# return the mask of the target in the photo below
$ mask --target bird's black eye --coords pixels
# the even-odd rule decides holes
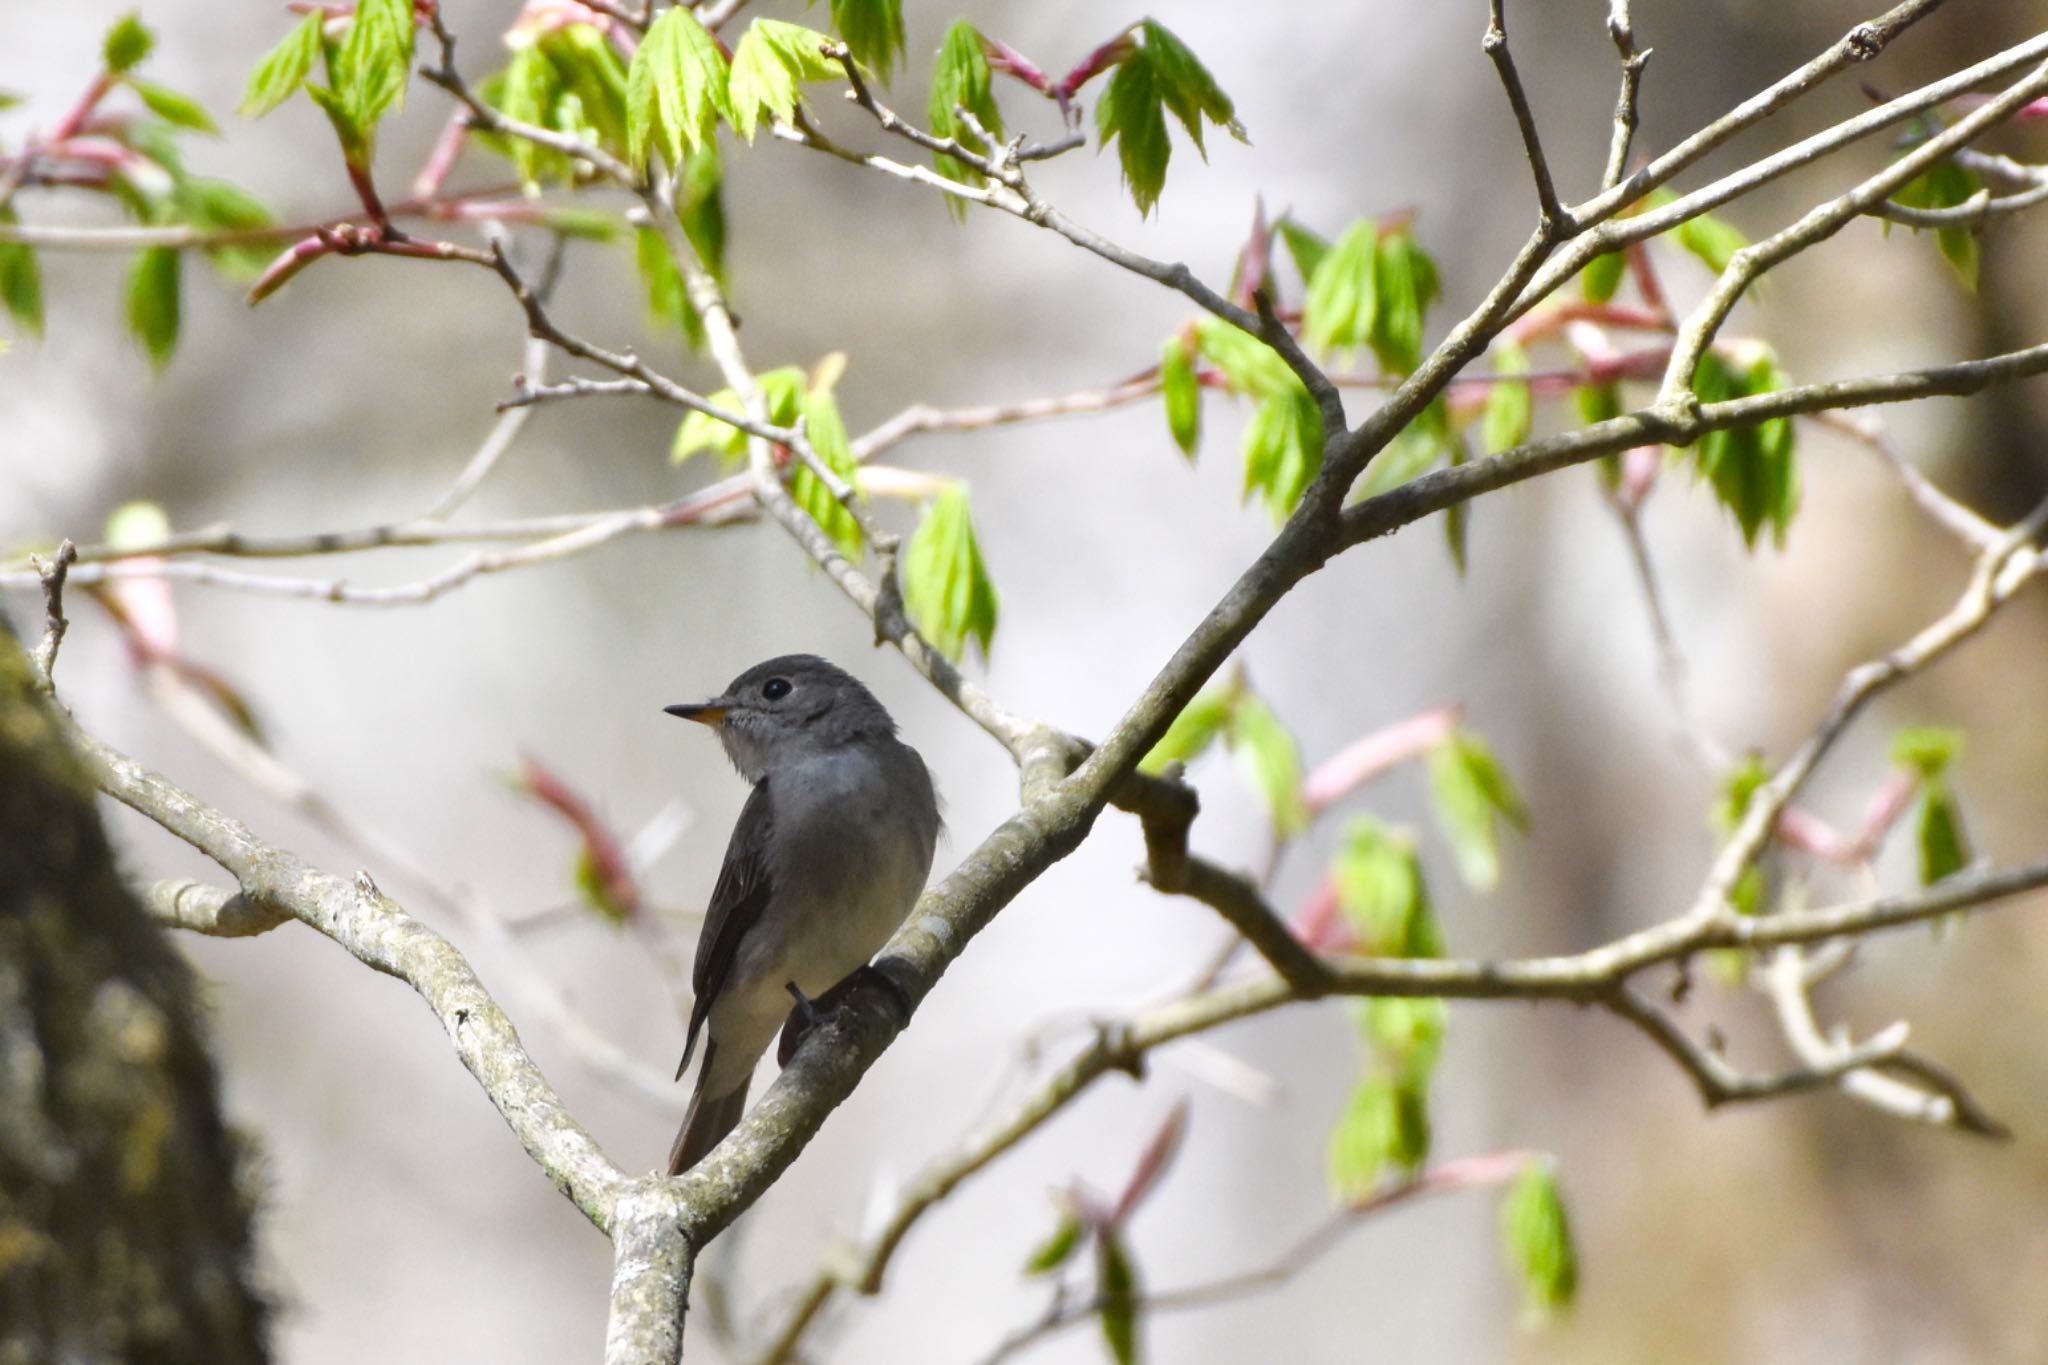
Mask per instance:
[[[788,679],[780,676],[768,679],[763,685],[762,694],[767,700],[776,701],[788,695],[792,689],[792,685]]]

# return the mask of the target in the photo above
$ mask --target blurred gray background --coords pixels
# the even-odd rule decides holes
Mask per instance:
[[[2048,1141],[2040,916],[2017,904],[1944,939],[1908,932],[1875,944],[1822,1005],[1863,1030],[1902,1016],[2019,1134],[2001,1147],[1907,1127],[1830,1095],[1707,1116],[1677,1072],[1619,1024],[1559,1007],[1458,1006],[1436,1093],[1439,1156],[1536,1146],[1559,1154],[1586,1268],[1575,1320],[1523,1336],[1489,1195],[1421,1202],[1362,1227],[1312,1269],[1273,1293],[1149,1324],[1156,1361],[2035,1361],[2048,1357]],[[629,833],[680,799],[691,822],[647,880],[684,952],[744,790],[707,738],[659,714],[777,651],[818,650],[869,679],[935,768],[950,809],[942,872],[1012,807],[1015,777],[1004,755],[891,655],[778,530],[759,528],[633,538],[569,563],[480,580],[429,607],[355,608],[179,587],[182,644],[253,697],[281,755],[343,811],[510,917],[571,899],[569,835],[495,779],[527,751],[588,792]],[[1566,951],[1676,913],[1705,868],[1711,786],[1676,746],[1624,546],[1584,470],[1478,505],[1462,584],[1432,526],[1351,552],[1290,597],[1243,653],[1313,763],[1368,730],[1452,698],[1500,749],[1537,813],[1495,896],[1471,897],[1427,842],[1447,933],[1461,954]],[[178,526],[309,532],[400,519],[430,506],[482,437],[523,348],[517,311],[484,272],[379,259],[323,262],[261,308],[188,264],[184,346],[157,380],[118,327],[121,257],[46,254],[49,340],[0,355],[0,546],[63,533],[91,541],[121,501],[155,499]],[[211,981],[230,1110],[266,1150],[265,1254],[280,1295],[285,1360],[589,1360],[601,1338],[610,1249],[535,1172],[412,996],[311,933],[290,928],[247,943],[180,940]],[[1139,221],[1109,160],[1084,151],[1041,169],[1039,186],[1081,222],[1222,282],[1259,196],[1325,230],[1408,206],[1447,283],[1432,336],[1484,291],[1533,220],[1525,166],[1480,42],[1480,0],[1342,6],[1161,0],[1152,11],[1212,66],[1254,139],[1177,152],[1158,216]],[[848,353],[841,397],[856,432],[909,404],[1002,401],[1099,385],[1149,364],[1188,306],[1019,222],[984,213],[957,228],[931,195],[767,140],[730,158],[733,276],[751,359],[762,367]],[[1210,1040],[1282,1085],[1272,1108],[1220,1092],[1166,1052],[1143,1088],[1113,1077],[918,1226],[879,1300],[857,1303],[816,1341],[821,1360],[972,1360],[1040,1308],[1017,1269],[1071,1178],[1112,1190],[1175,1098],[1194,1103],[1185,1153],[1132,1232],[1144,1282],[1164,1289],[1266,1261],[1324,1215],[1324,1142],[1359,1066],[1346,1013],[1334,1004],[1270,1014]],[[1211,396],[1201,463],[1180,460],[1155,406],[986,434],[924,437],[887,458],[967,478],[1004,612],[985,684],[1008,705],[1100,734],[1271,532],[1263,509],[1238,505],[1237,409]],[[1021,1037],[1056,1017],[1119,1016],[1195,970],[1219,937],[1209,912],[1138,887],[1136,826],[1115,813],[977,941],[851,1101],[713,1257],[742,1321],[759,1321],[879,1199],[979,1120]],[[1706,495],[1667,479],[1648,516],[1703,714],[1728,745],[1778,751],[1807,728],[1845,668],[1945,610],[1965,569],[1867,452],[1808,431],[1805,506],[1786,551],[1750,555]],[[1864,223],[1779,274],[1737,328],[1767,330],[1799,379],[1942,361],[2041,337],[2042,227],[2021,221],[1989,234],[1981,299],[1961,294],[1926,241]],[[1950,664],[1892,696],[1845,744],[1812,793],[1822,813],[1853,822],[1897,724],[1936,720],[1972,731],[1956,781],[1981,852],[2016,861],[2048,844],[2048,652],[2038,591]],[[1849,3],[1642,3],[1644,148],[1657,149],[1790,67],[1867,12]],[[659,501],[713,474],[664,459],[673,415],[649,402],[546,406],[464,516],[475,519]],[[105,617],[80,604],[60,683],[86,726],[326,867],[360,861],[226,771],[147,702]],[[1599,0],[1513,7],[1515,45],[1565,189],[1587,193],[1605,149],[1614,75]],[[1900,447],[1960,494],[2001,517],[2019,511],[2045,471],[2038,389],[1889,415]],[[640,943],[582,919],[525,940],[584,1015],[650,1069],[669,1068],[681,1028]],[[465,947],[577,1114],[624,1165],[657,1164],[676,1117],[592,1075],[522,1004],[502,958],[387,865],[378,879]],[[154,79],[197,93],[225,122],[247,71],[288,22],[277,6],[150,0]],[[189,152],[195,170],[234,177],[285,216],[346,208],[328,133],[304,101]],[[0,6],[0,86],[30,98],[0,126],[48,125],[76,93],[120,4]],[[622,252],[575,251],[560,311],[569,324],[715,388],[708,366],[649,336]],[[1866,74],[1894,93],[2022,37],[2029,7],[1952,6]],[[976,23],[1058,70],[1134,13],[1075,2],[974,4]],[[1262,817],[1223,757],[1202,762],[1201,850],[1245,866],[1263,857]],[[1728,212],[1759,236],[1886,155],[1877,144]],[[379,155],[389,185],[406,183],[446,113],[441,95],[418,82]],[[1713,162],[1788,141],[1866,106],[1847,77]],[[362,582],[408,582],[461,555],[452,548],[281,567]],[[208,870],[152,826],[112,813],[138,876]],[[483,74],[514,4],[449,3],[468,71]],[[1777,1056],[1752,999],[1708,995],[1693,1016],[1726,1021],[1745,1062]],[[911,110],[950,7],[908,4],[911,60],[896,101]],[[1284,863],[1275,896],[1292,908],[1320,876],[1342,818]],[[1402,772],[1345,807],[1424,821],[1421,775]],[[1099,1359],[1085,1327],[1043,1345],[1031,1360]],[[40,198],[32,221],[98,221],[99,205]],[[1051,120],[1005,88],[1014,123],[1051,132]],[[1666,277],[1683,296],[1705,278],[1674,262]]]

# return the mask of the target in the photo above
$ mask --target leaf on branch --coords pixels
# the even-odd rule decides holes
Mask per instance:
[[[1285,841],[1306,830],[1310,816],[1303,790],[1303,770],[1298,743],[1270,706],[1247,688],[1239,692],[1231,713],[1225,740],[1238,756],[1248,780],[1264,801],[1277,836]]]
[[[1139,765],[1140,771],[1153,776],[1161,775],[1173,762],[1185,765],[1201,754],[1223,733],[1244,691],[1241,675],[1234,674],[1206,688],[1190,701]]]
[[[1262,399],[1246,429],[1244,499],[1258,492],[1265,500],[1277,524],[1288,519],[1320,467],[1323,450],[1321,418],[1317,406],[1305,389]]]
[[[852,453],[849,436],[830,386],[815,386],[804,396],[805,435],[824,464],[859,495],[859,468]],[[791,497],[829,536],[848,560],[857,563],[862,559],[864,540],[856,518],[806,465],[797,462],[791,478]]]
[[[885,86],[892,78],[894,61],[904,53],[906,39],[901,0],[831,0],[832,27],[844,41],[854,59],[877,74]],[[807,8],[816,0],[807,0]]]
[[[1625,251],[1614,251],[1597,256],[1587,264],[1581,273],[1581,291],[1585,300],[1596,304],[1609,302],[1614,296],[1628,269]]]
[[[401,112],[414,51],[415,22],[413,0],[358,0],[353,18],[332,60],[333,86],[357,126],[367,135],[386,112]]]
[[[1720,792],[1713,807],[1710,823],[1716,834],[1724,840],[1732,836],[1758,791],[1768,780],[1769,775],[1760,754],[1751,751],[1723,778]],[[1764,883],[1761,868],[1751,865],[1730,891],[1730,904],[1739,914],[1754,915],[1762,909]]]
[[[1199,447],[1201,415],[1201,388],[1194,364],[1194,354],[1189,338],[1184,334],[1178,334],[1166,342],[1162,350],[1159,372],[1163,404],[1170,433],[1176,445],[1191,462]]]
[[[1229,391],[1246,393],[1261,400],[1244,437],[1245,479],[1243,497],[1261,492],[1278,522],[1290,514],[1321,465],[1324,439],[1320,413],[1309,394],[1278,353],[1257,338],[1211,315],[1196,320],[1194,331],[1196,348],[1218,368]]]
[[[1488,455],[1497,454],[1527,441],[1532,427],[1533,407],[1531,390],[1527,382],[1497,379],[1489,386],[1481,417],[1481,446]],[[1493,366],[1496,375],[1527,374],[1529,367],[1527,356],[1520,344],[1501,338],[1492,346]]]
[[[1403,958],[1435,958],[1443,955],[1443,942],[1411,834],[1389,828],[1369,816],[1351,821],[1332,872],[1339,907],[1367,955]]]
[[[1070,1204],[1063,1203],[1059,1220],[1051,1234],[1033,1250],[1024,1265],[1023,1273],[1029,1278],[1050,1274],[1065,1265],[1078,1249],[1087,1226]]]
[[[1435,997],[1399,997],[1385,996],[1352,1002],[1362,1035],[1393,1073],[1418,1090],[1425,1090],[1440,1054],[1447,1023],[1447,1007],[1442,999]]]
[[[39,262],[34,248],[21,243],[0,243],[0,301],[22,333],[40,337],[44,330],[44,315]],[[0,204],[0,223],[15,224],[19,218],[11,205]]]
[[[510,119],[573,137],[624,159],[628,156],[626,103],[627,73],[624,62],[597,26],[577,22],[533,36],[514,33],[515,48],[507,68],[481,83],[480,96]],[[483,146],[514,161],[528,194],[534,194],[544,178],[571,185],[587,174],[585,166],[565,154],[525,139],[478,129],[471,135]]]
[[[1971,860],[1970,844],[1963,827],[1960,810],[1946,781],[1937,778],[1923,781],[1917,823],[1918,874],[1921,885],[1929,886],[1966,868]]]
[[[1281,218],[1276,225],[1278,233],[1305,284],[1312,279],[1324,256],[1330,248],[1330,242],[1299,223],[1290,215]]]
[[[126,293],[128,326],[155,368],[161,370],[175,351],[180,329],[180,255],[174,248],[156,247],[140,251],[129,273]]]
[[[1704,213],[1680,223],[1671,232],[1675,241],[1717,275],[1726,269],[1733,255],[1748,244],[1746,237],[1726,221]]]
[[[322,54],[324,13],[317,10],[308,15],[260,61],[251,74],[238,110],[244,117],[261,117],[278,107],[302,86]]]
[[[728,465],[746,458],[748,434],[728,422],[704,412],[692,411],[682,420],[671,446],[671,462],[679,464],[698,451],[715,450]],[[769,424],[785,427],[793,425],[801,410],[809,376],[798,367],[781,367],[755,376],[763,395]],[[711,395],[707,401],[716,408],[737,414],[745,410],[736,392],[726,388]]]
[[[1328,1176],[1334,1198],[1345,1204],[1355,1203],[1376,1193],[1387,1173],[1411,1174],[1426,1159],[1431,1139],[1426,1093],[1420,1087],[1380,1073],[1366,1076],[1354,1090],[1331,1136],[1328,1149]]]
[[[1936,163],[1893,195],[1893,201],[1904,208],[1941,209],[1958,207],[1974,199],[1984,187],[1980,177],[1949,158]],[[1964,288],[1974,293],[1978,285],[1980,258],[1978,235],[1971,227],[1957,226],[1936,229],[1936,241],[1943,258]]]
[[[922,635],[942,654],[957,663],[972,639],[986,661],[997,621],[999,604],[997,592],[987,573],[971,520],[965,487],[955,483],[936,498],[904,549],[901,568],[904,603]]]
[[[1379,235],[1375,221],[1366,218],[1350,226],[1335,243],[1315,254],[1315,264],[1307,279],[1302,336],[1312,352],[1323,356],[1365,345],[1373,334],[1377,305],[1377,263]],[[1304,257],[1296,255],[1298,265]]]
[[[967,124],[957,111],[966,109],[991,137],[1001,138],[1004,125],[992,91],[992,78],[984,38],[966,19],[957,19],[948,28],[935,60],[926,113],[934,135],[952,139],[965,148],[983,156],[992,150]],[[937,154],[933,161],[939,174],[961,183],[980,186],[986,178],[953,156]],[[956,220],[964,216],[965,205],[949,197],[947,203]]]
[[[272,227],[274,219],[259,201],[230,182],[202,177],[179,176],[171,194],[171,210],[176,217],[201,233],[251,233]],[[261,241],[207,246],[207,257],[221,274],[233,280],[248,281],[258,277],[274,254],[274,245]]]
[[[1440,395],[1393,438],[1369,464],[1354,492],[1354,499],[1374,496],[1406,483],[1447,457],[1460,458],[1463,443],[1453,429],[1445,401]]]
[[[727,62],[715,39],[689,10],[673,7],[663,12],[648,30],[635,53],[627,77],[626,105],[629,159],[636,168],[644,165],[650,150],[659,150],[671,166],[681,166],[688,154],[712,142],[718,117],[730,117]]]
[[[1121,1234],[1112,1226],[1104,1225],[1096,1229],[1097,1297],[1104,1340],[1116,1365],[1134,1365],[1138,1357],[1138,1279],[1135,1268]]]
[[[1529,1161],[1504,1200],[1502,1211],[1503,1242],[1507,1258],[1520,1282],[1526,1312],[1532,1324],[1540,1325],[1570,1309],[1576,1296],[1578,1277],[1577,1256],[1566,1211],[1549,1158],[1539,1157]]]
[[[1481,891],[1497,887],[1501,871],[1496,827],[1500,821],[1525,831],[1529,822],[1528,808],[1498,759],[1479,736],[1460,727],[1431,751],[1429,766],[1433,804],[1437,820],[1467,884]]]
[[[1439,293],[1439,275],[1433,259],[1417,245],[1412,230],[1404,226],[1381,236],[1376,255],[1376,303],[1370,340],[1381,367],[1389,373],[1405,376],[1420,363],[1426,309]]]
[[[1913,726],[1901,729],[1893,739],[1890,754],[1893,764],[1912,772],[1922,783],[1940,780],[1963,750],[1966,740],[1962,731],[1947,727]]]
[[[635,257],[644,288],[648,319],[655,328],[673,327],[679,330],[692,348],[701,348],[704,338],[701,318],[689,300],[686,285],[661,234],[651,227],[635,229]],[[698,449],[722,445],[737,431],[729,425],[702,417],[718,430],[692,426],[702,415],[694,413],[685,418],[671,451],[672,460],[679,462]]]
[[[1789,526],[1801,500],[1792,420],[1777,418],[1748,427],[1718,430],[1701,437],[1695,448],[1696,471],[1710,483],[1719,499],[1736,518],[1747,547],[1754,549],[1760,531],[1769,524],[1774,544],[1782,549]],[[1785,376],[1768,353],[1762,354],[1745,370],[1737,371],[1712,350],[1703,355],[1693,378],[1693,389],[1704,404],[1764,394],[1784,387]]]
[[[117,75],[124,73],[142,62],[154,48],[156,35],[141,22],[138,12],[131,11],[117,20],[104,37],[102,51],[104,64],[108,72]]]
[[[821,49],[832,41],[825,35],[792,23],[756,18],[743,35],[732,57],[728,88],[728,108],[733,127],[749,142],[753,141],[764,108],[776,122],[790,123],[798,103],[801,82],[839,79],[844,74],[839,66],[824,56]]]
[[[1097,110],[1098,146],[1103,149],[1116,140],[1123,177],[1141,214],[1150,214],[1163,188],[1171,150],[1165,122],[1166,111],[1171,111],[1204,157],[1203,122],[1219,125],[1241,142],[1247,139],[1230,100],[1198,58],[1168,30],[1148,18],[1132,31],[1139,41],[1127,49],[1118,62]]]
[[[220,132],[214,121],[194,99],[160,85],[130,77],[128,83],[149,110],[172,125],[193,131],[216,135]]]

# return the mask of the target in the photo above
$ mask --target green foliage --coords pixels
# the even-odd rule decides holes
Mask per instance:
[[[1160,364],[1160,381],[1164,409],[1172,439],[1185,456],[1192,460],[1199,446],[1201,414],[1201,388],[1194,364],[1194,353],[1188,336],[1181,334],[1168,340],[1163,347]]]
[[[981,34],[965,19],[956,19],[948,28],[935,59],[927,110],[932,133],[950,138],[979,155],[992,151],[958,114],[958,109],[968,110],[991,137],[1002,137],[1003,121],[993,96],[991,72]],[[939,174],[958,182],[975,185],[983,183],[984,177],[953,156],[937,155],[934,162]],[[964,213],[964,204],[949,198],[947,203],[957,216]]]
[[[1385,996],[1353,1002],[1364,1037],[1395,1074],[1418,1088],[1426,1085],[1440,1055],[1447,1024],[1447,1007],[1442,999],[1434,997],[1399,997]]]
[[[1440,827],[1452,849],[1462,876],[1474,889],[1491,890],[1498,884],[1501,869],[1496,829],[1500,821],[1526,831],[1529,819],[1527,808],[1499,760],[1479,736],[1462,728],[1453,731],[1430,752],[1429,767],[1434,809]]]
[[[1972,200],[1985,187],[1977,175],[1953,161],[1945,159],[1933,165],[1893,195],[1893,202],[1907,208],[1938,209],[1958,207]],[[1980,267],[1979,238],[1970,227],[1957,226],[1936,229],[1937,245],[1944,259],[1965,289],[1974,293],[1977,287]]]
[[[1052,1273],[1069,1262],[1080,1245],[1086,1227],[1082,1219],[1070,1208],[1062,1209],[1059,1221],[1050,1235],[1032,1251],[1024,1266],[1025,1276],[1040,1276]]]
[[[671,462],[679,464],[700,450],[716,451],[728,465],[746,457],[748,434],[717,416],[694,410],[681,421],[671,447]],[[779,427],[791,427],[802,410],[808,378],[802,368],[781,367],[756,375],[756,381],[764,396],[766,422]],[[744,410],[736,391],[722,388],[707,400],[714,408],[738,414]]]
[[[1274,226],[1305,284],[1313,278],[1324,256],[1330,248],[1330,243],[1289,216],[1283,216]]]
[[[570,24],[544,33],[515,48],[506,70],[485,84],[481,94],[509,119],[570,136],[623,158],[628,154],[626,102],[627,70],[617,52],[593,24]],[[512,159],[529,194],[537,190],[542,179],[573,183],[586,172],[582,164],[567,155],[520,138],[481,134],[478,141]]]
[[[1581,291],[1586,301],[1598,304],[1611,301],[1627,271],[1626,252],[1617,251],[1599,255],[1589,262],[1581,273]]]
[[[179,175],[174,182],[170,202],[173,215],[201,233],[252,233],[272,226],[274,219],[260,202],[231,183],[215,179]],[[205,251],[211,263],[227,278],[247,281],[257,277],[275,254],[275,244],[262,241],[210,246]]]
[[[690,11],[673,7],[664,11],[648,30],[635,53],[628,72],[626,102],[629,161],[636,167],[644,165],[650,151],[660,151],[671,166],[682,166],[687,155],[712,142],[718,117],[730,117],[727,63],[714,38]]]
[[[970,640],[975,642],[986,660],[998,618],[999,598],[984,563],[972,524],[966,490],[956,483],[937,496],[903,551],[901,570],[904,603],[924,638],[949,659],[960,661]]]
[[[1489,385],[1480,421],[1482,447],[1487,454],[1496,454],[1528,440],[1533,420],[1533,402],[1529,384],[1519,381],[1497,380]],[[1501,339],[1493,344],[1494,370],[1497,375],[1526,374],[1529,368],[1527,357],[1521,346],[1511,340]]]
[[[39,262],[34,248],[18,243],[0,243],[0,301],[21,332],[40,337],[44,329],[43,303]],[[15,224],[19,217],[10,205],[0,204],[0,223]]]
[[[1293,393],[1272,396],[1260,402],[1246,428],[1244,498],[1258,492],[1267,503],[1277,524],[1292,512],[1320,467],[1323,442],[1320,412],[1304,388]]]
[[[1893,763],[1912,772],[1923,782],[1941,779],[1952,764],[1960,755],[1965,745],[1965,736],[1960,730],[1944,727],[1914,726],[1901,729],[1894,737],[1891,747],[1891,758]]]
[[[1922,783],[1917,821],[1918,876],[1922,886],[1930,885],[1965,869],[1971,861],[1970,844],[1963,827],[1960,810],[1947,783],[1937,779]]]
[[[1966,868],[1971,860],[1971,848],[1957,802],[1945,776],[1964,748],[1965,736],[1952,728],[1919,726],[1902,729],[1894,738],[1890,754],[1894,763],[1912,774],[1919,794],[1915,820],[1918,874],[1921,885],[1930,885]]]
[[[1105,1224],[1097,1229],[1097,1279],[1096,1292],[1104,1341],[1116,1365],[1133,1365],[1138,1357],[1138,1325],[1139,1303],[1137,1274],[1119,1229]]]
[[[821,48],[832,41],[825,35],[792,23],[756,18],[734,49],[728,84],[728,110],[735,130],[751,143],[764,108],[776,121],[790,122],[798,104],[800,82],[838,79],[843,73],[837,64],[824,56]]]
[[[1746,237],[1730,224],[1709,214],[1700,214],[1681,223],[1672,230],[1671,235],[1678,244],[1718,275],[1726,269],[1734,254],[1748,244]]]
[[[1357,221],[1329,248],[1296,256],[1297,263],[1310,258],[1302,337],[1311,350],[1322,355],[1370,344],[1383,370],[1404,375],[1419,365],[1426,310],[1438,293],[1438,274],[1433,260],[1417,245],[1411,229],[1401,226],[1382,233],[1371,219]]]
[[[643,227],[635,229],[635,260],[643,283],[648,319],[656,327],[672,326],[680,331],[692,348],[703,345],[702,319],[688,299],[686,285],[661,234],[653,228]],[[672,458],[679,461],[695,450],[721,444],[731,436],[740,436],[739,449],[744,450],[744,437],[726,424],[716,423],[717,431],[690,424],[702,415],[694,413],[684,419],[671,452]],[[687,446],[683,432],[691,431]]]
[[[353,18],[331,62],[332,85],[355,124],[367,136],[385,113],[401,111],[414,50],[414,9],[412,0],[358,0]]]
[[[1139,764],[1139,771],[1156,777],[1174,763],[1187,764],[1202,753],[1227,727],[1244,691],[1242,679],[1233,676],[1204,689],[1177,715],[1165,733]]]
[[[1377,314],[1377,264],[1379,233],[1375,221],[1361,218],[1325,249],[1314,253],[1315,265],[1307,275],[1302,338],[1312,352],[1321,355],[1364,345],[1372,335]]]
[[[1448,456],[1455,461],[1462,460],[1462,442],[1454,430],[1443,398],[1439,396],[1393,438],[1368,466],[1357,486],[1354,496],[1361,498],[1373,496],[1404,484]]]
[[[1141,214],[1150,214],[1163,188],[1171,152],[1164,116],[1169,110],[1184,127],[1202,155],[1204,121],[1223,128],[1240,141],[1247,140],[1232,103],[1192,52],[1166,28],[1147,18],[1131,31],[1138,41],[1118,63],[1097,108],[1098,143],[1101,149],[1116,141],[1123,177]]]
[[[155,35],[142,23],[137,12],[130,11],[115,22],[103,39],[103,62],[108,72],[118,75],[132,69],[147,57],[155,46]]]
[[[1720,792],[1714,805],[1710,822],[1716,834],[1724,840],[1732,836],[1757,792],[1768,780],[1769,775],[1760,755],[1753,752],[1748,754],[1723,778]],[[1751,865],[1731,890],[1730,903],[1739,914],[1754,915],[1762,908],[1764,885],[1761,870]]]
[[[1369,1074],[1356,1086],[1331,1136],[1328,1148],[1328,1177],[1334,1195],[1342,1202],[1352,1203],[1374,1194],[1389,1171],[1409,1176],[1427,1158],[1431,1137],[1426,1095],[1419,1086],[1385,1074]]]
[[[830,386],[813,386],[804,397],[805,435],[825,466],[858,494],[859,474],[845,424]],[[829,487],[806,466],[798,462],[791,477],[791,498],[825,531],[846,558],[857,563],[862,556],[864,542],[858,522],[849,509],[840,503]]]
[[[1230,715],[1226,741],[1237,755],[1248,780],[1264,801],[1277,836],[1283,839],[1294,837],[1307,828],[1310,816],[1302,790],[1303,776],[1299,747],[1292,734],[1264,700],[1248,689],[1240,691]]]
[[[1311,396],[1277,353],[1253,336],[1219,319],[1204,316],[1195,323],[1196,348],[1216,366],[1230,391],[1245,393],[1260,400],[1245,433],[1245,497],[1261,493],[1278,522],[1290,514],[1321,465],[1324,439],[1320,414]]]
[[[250,76],[238,111],[245,116],[260,117],[275,109],[302,87],[322,54],[324,13],[317,11],[309,14],[261,60]]]
[[[214,121],[195,100],[161,85],[130,78],[128,83],[149,110],[170,124],[183,129],[217,135],[219,130]]]
[[[1390,373],[1406,375],[1420,363],[1425,312],[1438,293],[1439,281],[1435,262],[1415,241],[1412,231],[1404,227],[1382,235],[1376,258],[1376,304],[1371,342],[1382,368]]]
[[[1751,426],[1718,430],[1701,437],[1695,448],[1696,473],[1707,480],[1724,506],[1734,515],[1748,547],[1754,549],[1760,531],[1768,524],[1775,544],[1781,548],[1801,497],[1792,421],[1788,418],[1777,418]],[[1769,353],[1760,354],[1746,369],[1737,370],[1711,350],[1703,355],[1693,378],[1693,387],[1703,404],[1754,396],[1784,388],[1785,376]]]
[[[1531,1158],[1502,1203],[1502,1227],[1505,1253],[1519,1280],[1527,1314],[1534,1324],[1547,1321],[1571,1308],[1577,1292],[1578,1264],[1567,1212],[1548,1158]]]
[[[126,315],[129,328],[156,369],[161,370],[176,348],[180,325],[180,256],[176,249],[157,247],[140,251],[129,272],[126,294]]]
[[[1435,958],[1443,955],[1443,943],[1412,836],[1389,828],[1370,817],[1359,817],[1347,827],[1345,839],[1331,872],[1340,909],[1367,955],[1407,958]]]
[[[877,74],[886,85],[891,79],[894,63],[905,49],[905,32],[901,0],[831,0],[832,25],[844,41],[854,59]]]

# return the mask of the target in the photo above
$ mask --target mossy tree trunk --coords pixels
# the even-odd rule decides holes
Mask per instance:
[[[123,885],[95,809],[93,791],[47,700],[36,691],[25,652],[0,620],[0,1365],[46,1361],[201,1362],[230,1365],[266,1359],[266,1306],[251,1284],[251,1200],[237,1137],[220,1118],[214,1067],[204,1042],[191,971]]]

